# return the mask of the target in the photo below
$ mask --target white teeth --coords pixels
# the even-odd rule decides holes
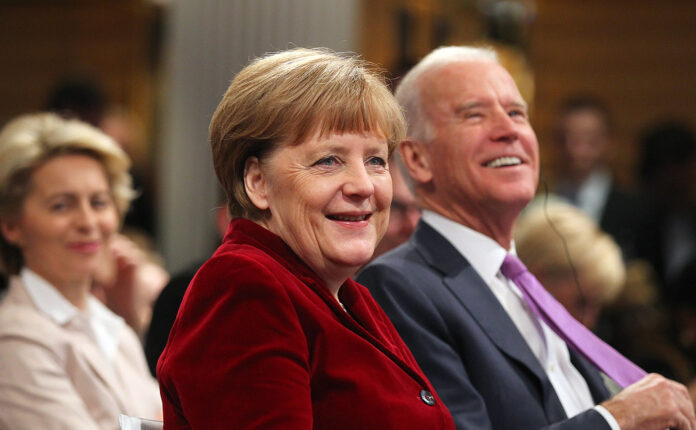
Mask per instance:
[[[332,215],[331,218],[336,220],[343,221],[362,221],[367,219],[367,215],[359,216],[348,216]]]
[[[494,160],[488,163],[486,163],[486,167],[490,167],[494,168],[507,166],[511,166],[521,164],[520,158],[511,156],[501,157]]]

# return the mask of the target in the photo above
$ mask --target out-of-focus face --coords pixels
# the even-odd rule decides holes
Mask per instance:
[[[270,210],[270,217],[262,221],[267,228],[279,236],[328,284],[340,285],[351,274],[370,259],[378,242],[386,231],[392,194],[392,185],[387,163],[388,148],[386,139],[375,135],[350,133],[334,134],[321,137],[315,136],[297,145],[282,145],[261,161],[262,184],[260,193],[251,192],[247,181],[247,193],[258,208]]]
[[[375,258],[403,243],[409,238],[416,226],[421,216],[421,212],[412,193],[409,189],[401,172],[398,166],[391,164],[390,171],[392,180],[393,198],[391,203],[389,221],[386,232],[376,248],[374,255]]]
[[[594,285],[582,284],[582,293],[571,272],[564,275],[557,274],[550,276],[540,273],[538,277],[542,284],[566,309],[573,317],[590,329],[594,328],[603,305],[598,293],[602,289]]]
[[[100,255],[118,226],[119,218],[112,199],[110,187],[103,167],[96,159],[83,155],[64,155],[50,159],[33,172],[30,182],[30,187],[18,219],[3,222],[3,233],[7,240],[20,248],[24,259],[25,266],[34,271],[60,290],[63,286],[77,283],[88,282],[101,260]]]
[[[539,159],[537,138],[529,122],[526,105],[509,73],[497,63],[485,61],[450,64],[426,73],[421,80],[422,101],[434,133],[432,141],[425,144],[435,199],[449,212],[444,215],[462,223],[460,215],[465,214],[480,219],[482,209],[488,213],[511,212],[516,216],[534,195],[538,181]]]
[[[576,180],[583,181],[602,160],[609,141],[608,131],[600,113],[592,109],[584,109],[568,113],[560,120],[561,132],[561,154],[563,158],[562,163],[566,170],[565,174]]]

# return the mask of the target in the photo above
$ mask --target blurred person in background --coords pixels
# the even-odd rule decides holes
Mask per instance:
[[[69,119],[77,119],[86,122],[95,127],[100,128],[104,119],[108,104],[106,95],[101,85],[89,78],[80,76],[71,76],[60,79],[48,93],[45,105],[45,109],[50,112],[54,112],[62,117]]]
[[[416,226],[420,217],[420,210],[408,185],[404,176],[399,158],[398,153],[394,153],[390,162],[390,172],[392,180],[393,196],[390,209],[389,222],[386,233],[377,246],[373,256],[375,258],[403,243],[409,238]]]
[[[211,120],[210,137],[216,174],[226,195],[232,220],[222,244],[197,273],[187,291],[157,368],[164,407],[164,428],[307,429],[454,429],[451,417],[383,311],[364,288],[349,277],[371,258],[387,227],[392,190],[388,159],[405,132],[402,112],[380,76],[362,61],[321,49],[295,49],[260,58],[243,69],[233,80]]]
[[[102,85],[90,78],[81,76],[71,76],[59,80],[49,92],[45,106],[47,111],[54,112],[65,118],[81,120],[99,128],[117,142],[131,159],[131,174],[134,188],[137,192],[124,219],[124,229],[136,229],[141,234],[146,234],[152,242],[155,232],[154,223],[155,217],[154,190],[155,188],[151,173],[146,162],[147,156],[144,141],[145,137],[144,126],[137,117],[125,109],[112,105]]]
[[[538,205],[525,211],[520,218],[515,229],[515,243],[518,256],[551,294],[569,311],[572,316],[593,330],[602,307],[613,302],[620,293],[625,281],[625,269],[619,248],[610,236],[600,230],[594,221],[579,209],[563,203],[557,202],[544,206]]]
[[[650,200],[650,221],[642,236],[641,248],[646,259],[654,266],[663,288],[661,292],[667,300],[671,299],[675,289],[672,284],[680,278],[682,271],[696,260],[696,138],[693,131],[687,124],[676,121],[667,121],[654,124],[646,129],[640,138],[639,145],[641,151],[638,175],[644,190]]]
[[[554,133],[557,151],[558,165],[554,187],[554,192],[564,197],[591,217],[605,232],[609,233],[620,246],[625,260],[629,260],[638,256],[637,243],[645,225],[646,206],[637,195],[622,188],[617,185],[607,164],[610,147],[615,144],[613,132],[613,125],[608,108],[596,98],[589,96],[572,96],[562,102],[557,115]]]
[[[153,307],[149,327],[146,334],[144,345],[146,358],[152,375],[156,377],[156,367],[160,356],[165,347],[180,306],[191,281],[200,267],[203,265],[204,261],[200,261],[193,264],[182,271],[173,275],[157,297]],[[214,213],[215,228],[221,241],[224,236],[230,223],[230,217],[225,203],[215,209]]]
[[[124,233],[116,234],[102,253],[102,262],[93,278],[91,292],[105,304],[115,313],[123,318],[126,322],[136,333],[141,340],[145,340],[145,335],[152,319],[154,303],[162,290],[169,281],[169,274],[164,268],[160,257],[150,246],[150,240],[133,230]]]
[[[61,429],[116,429],[119,412],[154,419],[162,415],[155,381],[149,375],[140,343],[132,330],[90,293],[93,278],[102,260],[101,254],[113,238],[133,196],[128,168],[130,163],[126,155],[114,141],[97,129],[77,120],[65,120],[53,114],[36,114],[20,117],[8,123],[0,133],[0,257],[4,271],[11,276],[9,290],[0,304],[0,429],[50,428]]]

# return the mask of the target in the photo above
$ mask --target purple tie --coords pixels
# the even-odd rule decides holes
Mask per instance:
[[[500,271],[518,286],[531,310],[540,318],[560,337],[572,348],[588,360],[623,388],[628,386],[644,377],[647,373],[633,363],[595,335],[583,325],[572,317],[562,305],[551,296],[515,255],[507,254]]]

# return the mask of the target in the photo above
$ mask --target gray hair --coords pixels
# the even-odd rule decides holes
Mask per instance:
[[[498,56],[492,48],[463,46],[448,46],[438,48],[427,55],[403,77],[395,92],[396,98],[403,109],[408,123],[407,137],[427,142],[433,138],[434,132],[427,116],[422,107],[420,81],[422,75],[429,71],[454,63],[478,61],[488,61],[499,63]]]

